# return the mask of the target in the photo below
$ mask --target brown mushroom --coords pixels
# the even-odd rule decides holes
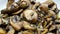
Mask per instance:
[[[57,28],[56,27],[55,25],[51,25],[51,28],[50,26],[49,31],[51,31]]]
[[[11,14],[16,15],[22,12],[23,10],[24,9],[20,9],[20,10]]]
[[[6,31],[4,29],[0,28],[0,34],[6,34]]]
[[[41,6],[39,6],[41,10],[42,11],[46,11],[46,13],[49,9],[47,4],[41,4]]]
[[[8,0],[7,7],[7,8],[11,6],[11,4],[15,1],[13,0]]]
[[[9,30],[7,33],[8,34],[14,34],[15,32],[15,30],[10,26],[8,26]]]
[[[22,28],[23,24],[23,22],[15,21],[17,22],[12,21],[12,19],[10,19],[10,23],[13,28],[18,31]]]
[[[54,11],[50,10],[47,12],[49,14],[47,15],[43,18],[48,18],[52,16],[55,18],[56,18],[56,15]]]
[[[17,3],[11,3],[13,4],[9,7],[5,9],[1,10],[2,15],[3,14],[6,14],[13,13],[19,10],[19,7]]]
[[[32,31],[26,30],[28,31],[23,31],[22,34],[34,34],[34,32]]]
[[[35,26],[30,24],[29,22],[23,21],[23,27],[26,29],[31,30],[35,30],[37,28]]]
[[[38,13],[37,15],[36,11],[32,10],[25,10],[23,13],[24,17],[29,21],[36,22],[38,17]],[[28,19],[28,17],[29,17],[29,18]]]

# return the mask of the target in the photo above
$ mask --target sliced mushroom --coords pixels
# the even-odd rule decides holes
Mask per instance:
[[[56,19],[55,22],[57,24],[59,24],[60,22],[60,20]]]
[[[9,24],[9,19],[11,18],[8,17],[6,18],[2,18],[3,25],[4,24],[6,25]]]
[[[46,34],[54,34],[56,33],[49,32]]]
[[[28,7],[29,5],[26,1],[22,1],[20,4],[20,7],[23,8],[23,9]]]
[[[8,34],[14,34],[15,32],[15,30],[10,26],[8,26],[9,30],[7,33]]]
[[[24,9],[20,9],[19,11],[13,13],[13,15],[16,15],[22,12],[23,10]]]
[[[46,11],[46,13],[49,9],[47,4],[41,4],[40,8],[42,11]]]
[[[49,28],[49,31],[51,31],[55,29],[57,28],[55,27],[57,26],[53,25]]]
[[[6,31],[4,29],[0,28],[0,34],[6,34]]]
[[[8,14],[3,14],[2,17],[4,18],[8,17]]]
[[[47,4],[50,9],[55,3],[51,0],[47,0],[49,1],[43,2],[43,4]]]
[[[11,4],[15,1],[13,0],[8,0],[7,7],[7,8],[11,6]]]
[[[56,10],[57,9],[57,5],[56,4],[52,6],[50,10]]]
[[[26,30],[28,31],[23,31],[22,34],[34,34],[34,32],[32,31]]]
[[[40,4],[40,2],[36,2],[31,8],[34,10],[38,9],[38,8]]]
[[[57,19],[60,19],[60,9],[59,11],[56,15]]]
[[[46,34],[48,31],[48,29],[39,29],[37,30],[38,34]]]
[[[18,34],[22,34],[22,30],[21,32],[18,32]]]
[[[56,18],[56,15],[54,11],[50,10],[48,11],[48,15],[45,16],[45,18],[48,18],[52,16],[55,18]]]
[[[13,22],[11,18],[10,20],[10,23],[13,28],[18,31],[22,28],[23,24],[23,22],[20,22],[16,21],[18,22]]]
[[[45,20],[50,21],[52,20],[52,18],[48,18]]]
[[[17,15],[13,15],[15,16],[11,16],[11,20],[16,23],[17,22],[21,21],[20,20],[20,17]]]
[[[0,14],[0,25],[3,24],[2,19],[2,15],[4,14]]]
[[[26,29],[31,30],[35,30],[37,28],[33,25],[29,25],[31,24],[25,21],[23,21],[23,27]]]
[[[43,29],[43,32],[40,34],[46,34],[48,31],[48,29]]]
[[[19,10],[19,7],[17,3],[13,3],[11,6],[6,9],[1,10],[1,13],[4,14],[8,14],[13,13]]]
[[[30,1],[33,5],[36,1],[37,0],[30,0]]]
[[[32,10],[25,10],[23,13],[24,17],[29,21],[36,22],[38,17],[38,13],[37,15],[36,11]]]
[[[46,29],[50,27],[53,23],[53,21],[49,21],[51,22],[45,27]]]

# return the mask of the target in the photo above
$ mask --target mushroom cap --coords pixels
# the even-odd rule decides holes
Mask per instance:
[[[37,15],[36,11],[32,10],[25,10],[23,13],[24,17],[29,21],[36,22],[38,17],[38,13]]]

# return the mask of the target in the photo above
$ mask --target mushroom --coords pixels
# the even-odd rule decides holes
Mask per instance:
[[[11,18],[8,17],[6,18],[2,18],[2,23],[6,25],[9,24],[9,19]]]
[[[26,30],[28,31],[23,31],[22,34],[34,34],[34,32],[32,31]]]
[[[48,31],[48,29],[39,29],[37,30],[38,34],[46,34]]]
[[[51,31],[57,28],[56,27],[55,25],[51,25],[51,28],[50,26],[49,31]]]
[[[37,29],[36,28],[36,27],[28,22],[24,21],[23,20],[23,25],[24,29],[33,30]]]
[[[51,0],[48,0],[48,1],[41,3],[43,4],[47,4],[50,9],[55,3]]]
[[[49,14],[47,15],[43,18],[48,18],[52,16],[55,18],[56,18],[56,15],[54,11],[50,10],[47,12]]]
[[[38,9],[39,5],[40,7],[40,2],[37,2],[30,8],[34,10]]]
[[[15,32],[15,30],[10,26],[8,26],[9,30],[7,33],[8,34],[14,34]]]
[[[18,31],[22,28],[23,24],[23,22],[16,21],[15,23],[12,18],[11,16],[10,22],[11,26],[16,30]],[[14,20],[16,20],[15,18]]]
[[[41,10],[42,11],[46,11],[46,13],[49,9],[47,4],[41,4],[41,6],[39,6]]]
[[[53,21],[49,21],[51,22],[44,28],[46,29],[50,27],[53,23]]]
[[[46,34],[54,34],[56,33],[49,32]]]
[[[5,9],[1,10],[1,13],[4,14],[8,14],[13,13],[19,10],[19,7],[17,3],[12,3],[11,6]]]
[[[22,34],[22,31],[21,31],[19,32],[18,33],[18,34]]]
[[[24,17],[29,21],[36,22],[38,17],[38,13],[37,15],[36,11],[32,10],[25,10],[23,13]]]
[[[0,28],[0,34],[6,34],[6,31],[4,29]]]
[[[20,4],[20,7],[23,8],[23,9],[28,7],[29,5],[26,1],[22,1]]]
[[[8,0],[7,7],[7,8],[11,6],[11,4],[15,1],[13,0]]]
[[[15,15],[20,14],[23,10],[24,9],[20,9],[20,10],[11,14]]]

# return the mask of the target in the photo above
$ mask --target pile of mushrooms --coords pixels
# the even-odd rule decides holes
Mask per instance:
[[[47,1],[42,3],[38,2],[35,1],[37,0],[19,0],[16,2],[13,1],[15,0],[8,0],[6,8],[1,10],[0,19],[0,34],[59,34],[60,30],[60,20],[59,11],[57,7],[57,4],[51,0],[47,0]]]

